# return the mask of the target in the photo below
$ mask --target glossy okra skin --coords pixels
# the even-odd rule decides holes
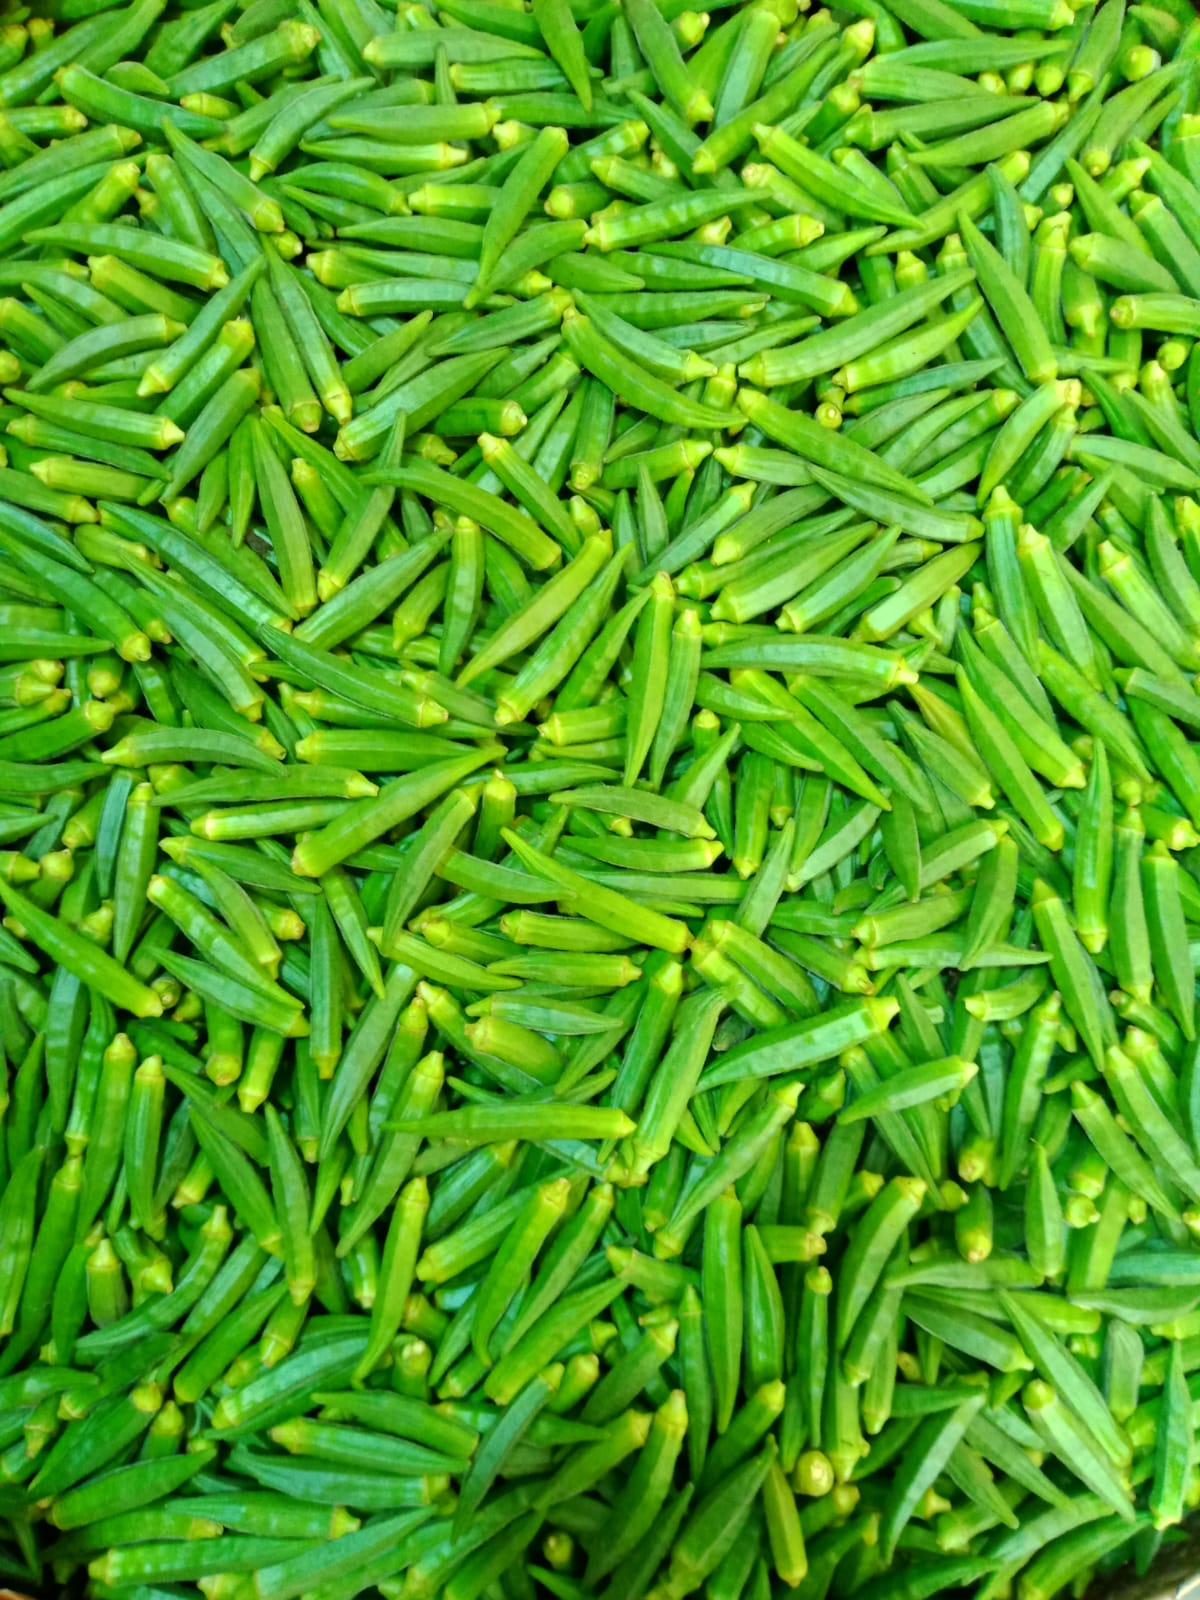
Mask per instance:
[[[748,0],[707,13],[665,0],[402,3],[62,0],[0,25],[0,1564],[17,1587],[242,1600],[490,1600],[972,1595],[1041,1600],[1152,1554],[1200,1499],[1193,1433],[1200,1348],[1200,1058],[1194,1034],[1200,923],[1200,25],[1188,5],[1053,0]]]

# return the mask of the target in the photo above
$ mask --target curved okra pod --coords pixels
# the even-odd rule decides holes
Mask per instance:
[[[700,429],[713,429],[728,426],[730,412],[676,393],[650,370],[641,367],[602,336],[586,317],[569,308],[563,319],[563,335],[572,354],[581,365],[620,398],[666,423]]]

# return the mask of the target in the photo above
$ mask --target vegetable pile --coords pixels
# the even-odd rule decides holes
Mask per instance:
[[[678,0],[41,1],[0,25],[0,1431],[0,1578],[42,1592],[176,1600],[634,1600],[1050,1598],[1126,1562],[1145,1570],[1200,1496],[1200,1080],[1194,974],[1200,937],[1200,23],[1185,0],[841,0],[833,12],[769,0],[689,10]]]

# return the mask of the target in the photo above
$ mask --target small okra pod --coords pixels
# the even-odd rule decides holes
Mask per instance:
[[[1040,1378],[1027,1385],[1022,1394],[1022,1402],[1027,1416],[1051,1453],[1068,1465],[1070,1471],[1121,1518],[1131,1522],[1134,1516],[1125,1480],[1103,1455],[1052,1385]]]
[[[839,1349],[846,1345],[858,1316],[882,1272],[885,1264],[901,1233],[923,1202],[926,1186],[918,1179],[897,1178],[881,1192],[860,1225],[842,1266],[837,1307],[835,1339]]]
[[[542,129],[522,154],[501,189],[484,227],[476,286],[484,284],[492,273],[505,246],[518,231],[535,199],[568,150],[567,136],[562,128],[547,127]]]
[[[471,1328],[472,1345],[485,1364],[489,1361],[489,1341],[518,1281],[523,1277],[550,1232],[561,1218],[569,1195],[569,1185],[566,1179],[555,1179],[542,1186],[532,1195],[525,1211],[517,1218],[493,1260],[488,1273],[475,1296]]]
[[[1144,829],[1137,807],[1129,807],[1115,826],[1112,898],[1109,909],[1110,935],[1109,944],[1119,985],[1136,1000],[1148,1001],[1153,987],[1153,974],[1143,888],[1142,868]]]
[[[741,1208],[731,1188],[709,1206],[705,1219],[703,1285],[703,1310],[712,1376],[718,1432],[725,1432],[733,1413],[740,1379],[743,1326],[741,1252],[739,1236]]]
[[[1065,1263],[1063,1208],[1045,1151],[1042,1146],[1034,1144],[1032,1161],[1032,1175],[1025,1195],[1025,1242],[1030,1261],[1047,1279],[1053,1281],[1062,1275]]]
[[[1182,1518],[1186,1488],[1187,1468],[1193,1435],[1190,1397],[1184,1371],[1182,1343],[1171,1341],[1156,1436],[1153,1480],[1149,1501],[1156,1528],[1166,1528]]]
[[[1161,1215],[1172,1217],[1178,1214],[1176,1208],[1151,1168],[1134,1143],[1121,1129],[1111,1111],[1100,1097],[1083,1082],[1075,1081],[1071,1088],[1072,1111],[1091,1141],[1123,1184]]]
[[[881,1524],[880,1532],[885,1552],[893,1551],[900,1534],[915,1512],[923,1495],[946,1465],[984,1403],[984,1395],[978,1395],[950,1410],[929,1417],[923,1421],[910,1440],[891,1487]]]
[[[134,1226],[154,1231],[160,1224],[153,1205],[163,1113],[165,1086],[161,1059],[151,1055],[139,1065],[134,1075],[125,1124],[125,1178],[129,1194],[131,1215]]]
[[[1142,1062],[1114,1045],[1106,1054],[1106,1070],[1114,1098],[1125,1122],[1149,1159],[1160,1157],[1170,1162],[1174,1179],[1187,1194],[1194,1195],[1200,1171],[1187,1145],[1156,1101],[1143,1075]]]
[[[308,1185],[300,1158],[274,1107],[268,1106],[266,1111],[270,1156],[272,1189],[276,1212],[283,1224],[283,1253],[290,1296],[295,1304],[303,1304],[312,1292],[316,1276],[311,1235]]]
[[[682,1003],[676,1016],[674,1035],[659,1067],[650,1082],[633,1141],[634,1170],[644,1173],[665,1156],[702,1071],[725,1000],[720,992],[702,990]]]
[[[1113,1039],[1114,1030],[1110,1005],[1101,987],[1093,963],[1068,922],[1062,900],[1045,881],[1037,880],[1033,889],[1032,910],[1040,941],[1050,956],[1050,973],[1063,1000],[1068,1017],[1079,1030],[1080,1036],[1094,1062],[1101,1061],[1104,1045]]]
[[[36,1146],[24,1154],[15,1167],[0,1203],[5,1223],[5,1241],[0,1269],[0,1285],[3,1295],[0,1305],[0,1326],[6,1334],[11,1334],[16,1326],[23,1291],[30,1270],[35,1236],[35,1214],[38,1184],[45,1152]]]
[[[769,1438],[764,1448],[731,1471],[704,1495],[685,1524],[671,1552],[668,1582],[686,1593],[696,1588],[717,1568],[733,1546],[777,1454],[774,1440]]]
[[[1141,858],[1143,894],[1155,980],[1186,1038],[1193,1037],[1194,983],[1179,885],[1179,865],[1160,839]]]

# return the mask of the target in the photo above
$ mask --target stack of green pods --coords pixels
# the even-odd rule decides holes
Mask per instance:
[[[1187,0],[713,0],[132,0],[29,0],[0,23],[0,1578],[24,1594],[127,1600],[1076,1600],[1097,1575],[1169,1561],[1200,1487],[1200,297],[1200,22]]]

